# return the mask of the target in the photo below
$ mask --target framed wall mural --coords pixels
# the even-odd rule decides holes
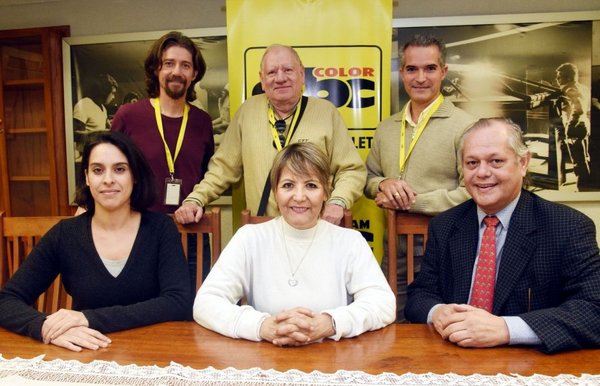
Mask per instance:
[[[109,130],[112,118],[120,105],[147,97],[144,76],[144,60],[152,43],[168,31],[80,37],[71,37],[63,39],[63,59],[66,135],[69,190],[69,200],[73,202],[78,181],[76,181],[81,160],[81,151],[87,139],[99,131]],[[212,119],[216,145],[229,123],[229,103],[227,61],[227,44],[225,27],[206,29],[180,30],[199,46],[207,65],[207,71],[202,80],[195,85],[196,97],[192,104],[208,112]]]
[[[532,157],[529,169],[529,187],[543,196],[558,201],[600,200],[600,20],[600,12],[592,13],[518,15],[394,20],[392,48],[400,54],[404,43],[414,34],[432,34],[446,42],[448,73],[442,86],[442,93],[456,105],[478,118],[500,116],[509,117],[523,129]],[[400,55],[393,55],[391,114],[400,111],[408,99],[398,75]]]

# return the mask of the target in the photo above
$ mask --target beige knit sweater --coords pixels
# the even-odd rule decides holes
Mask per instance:
[[[434,215],[455,206],[469,198],[462,180],[462,172],[458,156],[458,146],[461,135],[475,119],[446,99],[431,117],[424,131],[413,149],[406,166],[402,178],[417,192],[416,203],[411,207],[410,212]],[[373,199],[377,194],[380,182],[387,178],[400,178],[399,159],[400,131],[402,115],[400,111],[380,123],[376,131],[372,147],[366,162],[368,171],[367,184],[365,188],[365,195]]]
[[[250,98],[240,107],[224,135],[221,144],[211,160],[204,178],[183,202],[195,202],[203,207],[217,198],[232,184],[238,181],[243,176],[247,207],[254,213],[257,211],[264,186],[277,151],[273,144],[272,132],[268,119],[268,102],[265,95],[261,94]],[[346,208],[350,208],[356,199],[361,196],[366,179],[366,168],[353,144],[340,114],[330,102],[321,99],[309,97],[306,109],[290,142],[311,142],[317,144],[329,157],[333,178],[333,190],[331,199],[342,200]],[[274,216],[279,213],[272,193],[265,215]]]

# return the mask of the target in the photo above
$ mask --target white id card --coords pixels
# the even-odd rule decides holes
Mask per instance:
[[[180,200],[182,181],[181,179],[172,179],[168,177],[165,180],[165,198],[164,205],[174,205],[178,206],[180,204]]]

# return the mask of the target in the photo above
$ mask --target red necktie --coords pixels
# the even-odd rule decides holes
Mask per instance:
[[[485,310],[491,312],[493,303],[496,269],[496,227],[499,222],[498,218],[494,216],[487,217],[483,220],[486,226],[482,238],[478,260],[476,267],[476,272],[471,295],[471,305]]]

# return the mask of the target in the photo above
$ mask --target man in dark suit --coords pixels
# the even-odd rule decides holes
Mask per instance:
[[[501,118],[480,119],[463,136],[460,146],[465,185],[473,199],[442,213],[431,221],[427,246],[420,273],[408,289],[408,298],[405,314],[409,322],[432,323],[441,337],[464,347],[489,347],[507,344],[534,344],[545,352],[600,346],[600,261],[594,223],[582,213],[562,205],[547,201],[522,188],[530,157],[519,127],[509,120]],[[491,278],[490,287],[485,287],[484,267]],[[491,245],[490,251],[484,252]]]

